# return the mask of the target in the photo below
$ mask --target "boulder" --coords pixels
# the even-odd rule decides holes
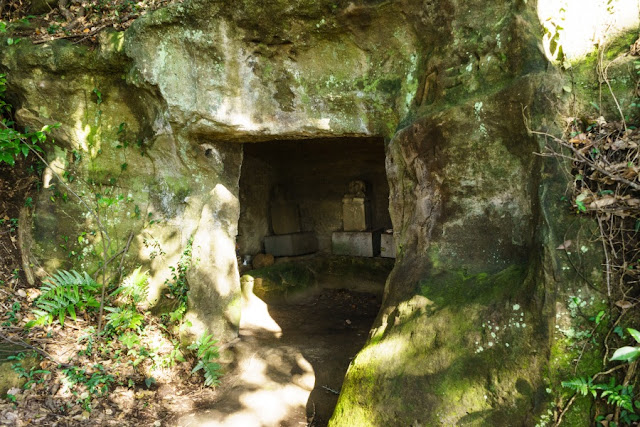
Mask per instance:
[[[275,260],[274,256],[270,254],[258,253],[260,254],[255,255],[252,262],[252,266],[254,269],[258,269],[270,266],[274,264]]]

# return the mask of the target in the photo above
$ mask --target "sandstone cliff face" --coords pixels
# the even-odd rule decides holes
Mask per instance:
[[[237,333],[240,291],[235,255],[242,142],[329,137],[380,136],[387,139],[386,165],[398,259],[386,286],[383,306],[368,343],[349,369],[332,425],[531,424],[544,409],[546,381],[542,373],[556,368],[551,360],[556,302],[567,296],[564,287],[573,282],[552,250],[565,226],[556,202],[563,182],[551,179],[555,171],[533,155],[541,143],[527,133],[525,118],[535,126],[554,122],[564,86],[539,47],[544,34],[534,5],[524,1],[490,5],[483,1],[365,2],[210,1],[189,0],[146,15],[124,33],[103,33],[96,50],[61,41],[39,45],[20,44],[0,51],[0,65],[6,74],[21,125],[63,124],[55,131],[56,147],[48,147],[48,160],[61,176],[76,176],[80,194],[92,200],[97,192],[116,201],[97,205],[113,240],[109,255],[117,255],[134,235],[127,260],[150,268],[159,301],[161,287],[187,247],[192,247],[194,264],[188,275],[193,333],[206,329],[225,340]],[[101,241],[88,233],[82,242],[59,246],[93,228],[83,209],[63,188],[46,182],[33,214],[32,258],[47,271],[67,266],[95,270]]]

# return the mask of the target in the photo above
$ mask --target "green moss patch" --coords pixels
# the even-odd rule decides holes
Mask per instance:
[[[540,379],[545,361],[543,339],[536,310],[527,299],[527,270],[516,264],[496,273],[468,275],[463,271],[448,272],[425,278],[416,284],[417,294],[393,307],[382,317],[380,326],[373,331],[372,339],[358,355],[349,369],[331,425],[499,425],[530,424],[531,408],[544,399],[544,391]],[[398,391],[396,398],[376,392],[380,389]]]

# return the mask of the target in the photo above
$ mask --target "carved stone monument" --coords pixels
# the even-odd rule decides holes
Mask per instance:
[[[286,193],[285,188],[279,185],[274,188],[270,205],[271,226],[274,234],[279,235],[297,233],[301,231],[301,225],[298,206],[295,202],[290,200]]]
[[[370,231],[371,223],[370,203],[366,193],[366,185],[363,181],[357,180],[349,183],[347,192],[342,198],[343,231],[337,231],[332,233],[332,254],[341,255],[369,257],[379,256],[380,252],[380,231]]]
[[[366,194],[366,186],[364,182],[357,180],[349,183],[348,189],[348,193],[344,195],[342,200],[343,226],[343,231],[367,231],[370,227],[370,203]]]
[[[318,241],[314,232],[301,232],[301,223],[298,204],[289,197],[284,187],[279,185],[274,188],[270,204],[271,227],[274,235],[265,237],[264,241],[266,253],[277,257],[286,256],[296,256],[313,253],[318,250]]]

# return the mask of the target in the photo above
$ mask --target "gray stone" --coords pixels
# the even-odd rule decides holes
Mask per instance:
[[[297,233],[301,231],[299,210],[298,205],[292,202],[276,201],[271,203],[270,209],[272,230],[277,235],[282,235],[286,234]]]
[[[283,235],[267,236],[265,238],[265,252],[274,256],[295,256],[313,253],[318,250],[318,242],[314,232],[303,232],[301,233],[296,233]]]
[[[335,255],[343,255],[367,257],[373,257],[380,254],[380,231],[366,231],[362,232],[334,232],[332,235],[332,253]]]
[[[364,231],[369,228],[370,220],[370,202],[364,198],[358,197],[345,196],[342,200],[343,204],[343,231]]]
[[[393,234],[389,233],[384,233],[381,235],[380,250],[380,256],[388,258],[396,258],[396,250],[394,238]]]

